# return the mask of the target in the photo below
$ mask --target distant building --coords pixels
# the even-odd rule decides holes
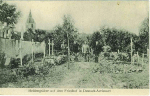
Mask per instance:
[[[0,24],[0,37],[2,38],[11,39],[12,33],[14,29],[14,25],[10,25],[6,26],[1,23]]]
[[[31,9],[28,17],[28,18],[26,22],[26,31],[29,29],[33,29],[31,30],[35,31],[36,25],[36,24],[33,18],[32,19]]]

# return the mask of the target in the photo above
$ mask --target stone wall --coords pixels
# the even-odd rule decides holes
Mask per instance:
[[[20,40],[7,39],[1,38],[0,39],[0,53],[5,53],[6,57],[12,58],[12,57],[14,58],[19,56],[20,54],[20,50],[21,50],[22,57],[23,57],[28,54],[32,54],[32,50],[33,48],[33,52],[36,53],[43,53],[45,48],[45,43],[43,42],[37,42],[25,41],[21,41],[22,42],[21,45],[22,47],[20,48]]]

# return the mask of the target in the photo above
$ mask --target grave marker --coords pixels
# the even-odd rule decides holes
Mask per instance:
[[[119,54],[119,50],[118,48],[118,52]]]
[[[43,47],[44,51],[43,49],[44,53],[44,56],[43,56],[45,59],[45,40],[44,42],[44,49]]]
[[[49,44],[48,42],[49,48],[49,57],[50,55],[50,43],[51,45],[50,40],[49,38]]]
[[[54,54],[53,50],[54,52],[54,44],[52,39],[52,57]]]
[[[139,56],[138,51],[137,52],[138,62],[139,64]]]
[[[20,38],[20,63],[22,67],[22,40]]]
[[[144,52],[142,55],[142,66],[143,68],[144,58]]]
[[[132,63],[132,37],[131,39],[131,65]]]
[[[34,52],[33,45],[34,43],[32,38],[32,64],[33,62],[33,56]]]

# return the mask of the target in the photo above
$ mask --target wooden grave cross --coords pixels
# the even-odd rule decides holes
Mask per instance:
[[[52,39],[52,57],[54,55],[53,50],[54,52],[54,44]]]
[[[48,42],[49,48],[49,57],[50,55],[50,47],[51,43],[50,42],[50,38],[49,40],[49,44]]]

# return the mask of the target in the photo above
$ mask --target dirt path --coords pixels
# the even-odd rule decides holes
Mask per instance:
[[[59,84],[53,85],[52,83],[53,87],[60,88],[88,88],[86,87],[90,88],[94,88],[96,87],[98,88],[103,85],[100,82],[100,74],[96,73],[93,73],[93,70],[94,66],[98,63],[88,62],[75,62],[70,64],[70,68],[69,71],[66,67],[64,70],[66,71],[64,71],[62,79],[57,83]]]
[[[48,75],[44,81],[45,83],[40,87],[46,87],[50,88],[48,87],[57,88],[78,88],[83,87],[81,88],[86,87],[84,88],[88,87],[92,87],[92,86],[94,87],[98,85],[95,83],[99,83],[95,81],[97,79],[93,79],[94,77],[95,75],[97,78],[96,74],[94,75],[92,72],[92,70],[95,65],[95,63],[91,62],[74,62],[70,63],[70,68],[68,71],[67,64],[62,65],[58,66],[56,66],[56,71],[55,69],[53,73]]]
[[[76,62],[75,61],[74,66],[72,66],[71,70],[68,70],[67,75],[66,73],[65,77],[61,83],[60,81],[60,88],[68,87],[71,88],[69,87],[73,88],[78,87],[78,83],[82,80],[84,79],[84,74],[85,76],[88,72],[90,68],[90,63],[86,62]]]
[[[8,86],[17,88],[15,87],[35,88],[102,88],[102,86],[106,86],[102,83],[101,76],[102,75],[98,73],[94,73],[93,70],[93,69],[95,65],[96,67],[97,63],[91,62],[71,62],[70,64],[70,68],[68,71],[67,63],[65,64],[59,65],[52,69],[50,69],[50,71],[48,75],[42,77],[36,76],[29,76],[27,80],[20,81],[19,83],[9,83]]]

